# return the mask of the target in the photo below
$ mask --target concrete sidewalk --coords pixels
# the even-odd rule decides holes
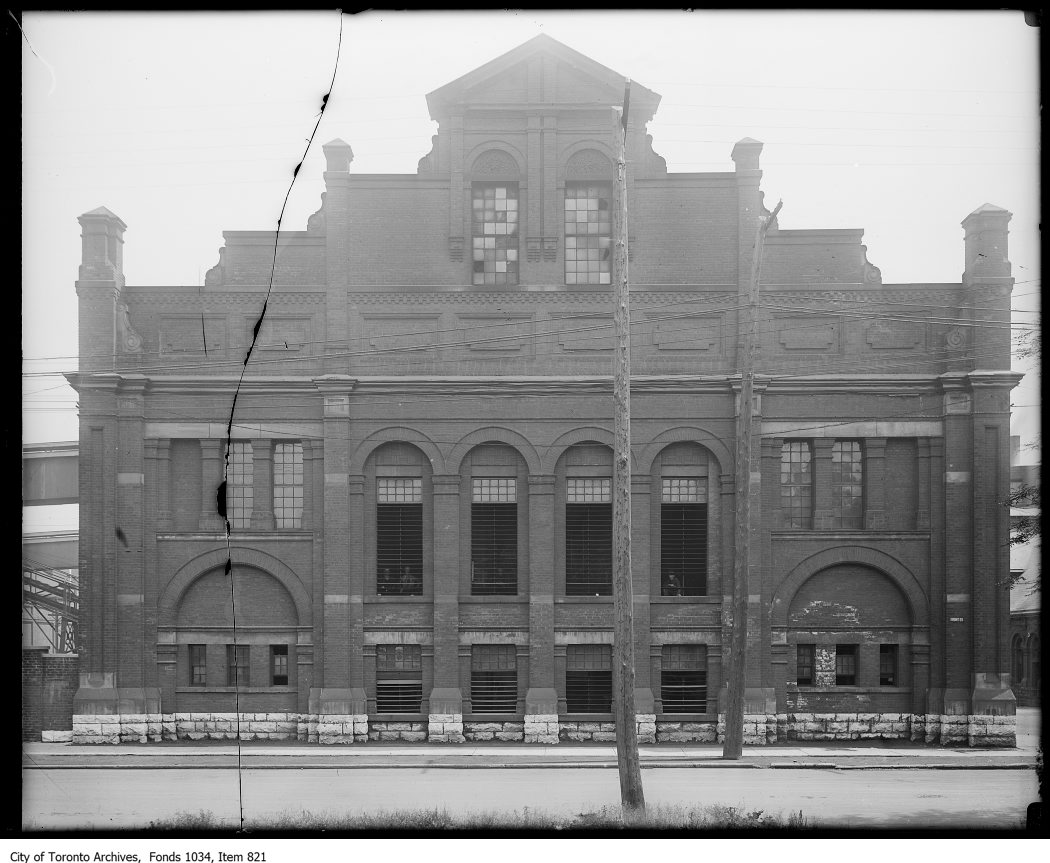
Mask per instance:
[[[570,744],[548,745],[502,744],[404,744],[370,743],[341,746],[264,742],[226,743],[178,743],[79,746],[51,743],[23,743],[23,769],[163,769],[226,768],[276,769],[432,768],[522,768],[565,767],[614,768],[617,764],[615,746]],[[745,747],[741,760],[723,760],[721,745],[644,745],[639,748],[643,768],[696,767],[720,768],[937,769],[1034,769],[1038,758],[1037,743],[1021,739],[1019,748],[1001,749],[944,748],[915,746],[776,745]]]

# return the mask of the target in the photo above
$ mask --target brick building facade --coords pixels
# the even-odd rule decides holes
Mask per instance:
[[[73,725],[76,742],[215,737],[292,738],[347,743],[368,740],[610,740],[615,733],[609,708],[612,623],[610,528],[612,326],[609,209],[615,172],[610,106],[621,102],[625,78],[543,35],[428,95],[439,131],[414,175],[354,175],[352,148],[339,139],[324,145],[326,194],[303,231],[281,231],[270,293],[274,232],[230,231],[204,287],[130,287],[122,274],[123,221],[103,207],[81,216],[84,252],[79,279],[81,460],[81,679]],[[745,740],[882,738],[1012,746],[1014,703],[1009,676],[1006,497],[1009,481],[1010,279],[1006,211],[986,204],[965,218],[965,269],[961,283],[883,285],[855,229],[771,230],[766,243],[754,437],[756,460]],[[764,215],[758,141],[740,140],[727,173],[669,173],[645,131],[661,97],[633,83],[627,136],[632,306],[633,558],[637,707],[641,740],[716,740],[723,713],[732,585],[739,335],[757,223]],[[227,458],[229,545],[214,502]],[[243,360],[265,302],[266,312],[242,381]]]

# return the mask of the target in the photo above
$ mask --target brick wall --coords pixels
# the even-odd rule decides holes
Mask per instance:
[[[75,655],[48,655],[45,648],[22,648],[22,741],[40,741],[42,731],[64,731],[72,729],[73,698],[79,682],[79,657]]]

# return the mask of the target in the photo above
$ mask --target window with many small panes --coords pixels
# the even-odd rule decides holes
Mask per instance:
[[[808,441],[792,441],[783,443],[781,450],[781,465],[780,488],[781,509],[784,527],[796,529],[811,529],[813,525],[812,516],[813,510],[811,448]]]
[[[831,479],[832,483],[833,509],[837,527],[849,529],[863,529],[863,458],[861,441],[840,440],[835,442],[832,448]]]
[[[275,523],[277,528],[298,528],[302,527],[303,501],[303,451],[302,444],[298,442],[276,444],[274,452],[273,474],[274,478],[273,490]]]
[[[254,469],[252,443],[245,441],[236,441],[229,444],[226,495],[227,517],[232,528],[247,528],[251,526],[251,518],[253,506],[253,473]]]
[[[566,284],[611,284],[612,260],[611,185],[606,183],[588,183],[572,182],[565,185],[565,274]]]
[[[472,259],[473,263],[472,282],[476,285],[513,285],[518,283],[519,234],[518,229],[518,187],[516,183],[472,183]]]

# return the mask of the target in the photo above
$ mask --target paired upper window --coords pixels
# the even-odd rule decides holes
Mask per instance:
[[[803,441],[792,441],[783,444],[781,454],[781,507],[784,517],[784,526],[797,529],[810,529],[813,525],[813,481],[810,443]]]
[[[253,481],[253,452],[251,442],[235,441],[230,444],[227,477],[227,517],[232,528],[247,528],[251,526],[251,516],[254,502]]]
[[[829,482],[830,512],[820,521],[823,527],[847,529],[860,529],[864,527],[863,493],[864,477],[862,442],[855,440],[837,440],[832,444],[831,453]],[[806,441],[788,441],[781,447],[780,498],[783,527],[796,529],[811,529],[814,525],[814,468],[811,442]]]
[[[858,529],[863,528],[863,471],[861,442],[857,441],[835,441],[832,450],[832,469],[831,474],[833,515],[839,528]]]
[[[280,442],[275,444],[272,454],[273,486],[273,509],[276,528],[302,528],[304,492],[304,475],[303,446],[301,442]],[[250,528],[252,513],[255,506],[254,471],[254,455],[252,443],[247,441],[234,441],[230,444],[226,494],[227,516],[232,528]]]
[[[300,442],[282,443],[275,445],[273,468],[274,485],[273,490],[275,523],[277,528],[300,528],[302,524],[304,485],[303,447]]]

